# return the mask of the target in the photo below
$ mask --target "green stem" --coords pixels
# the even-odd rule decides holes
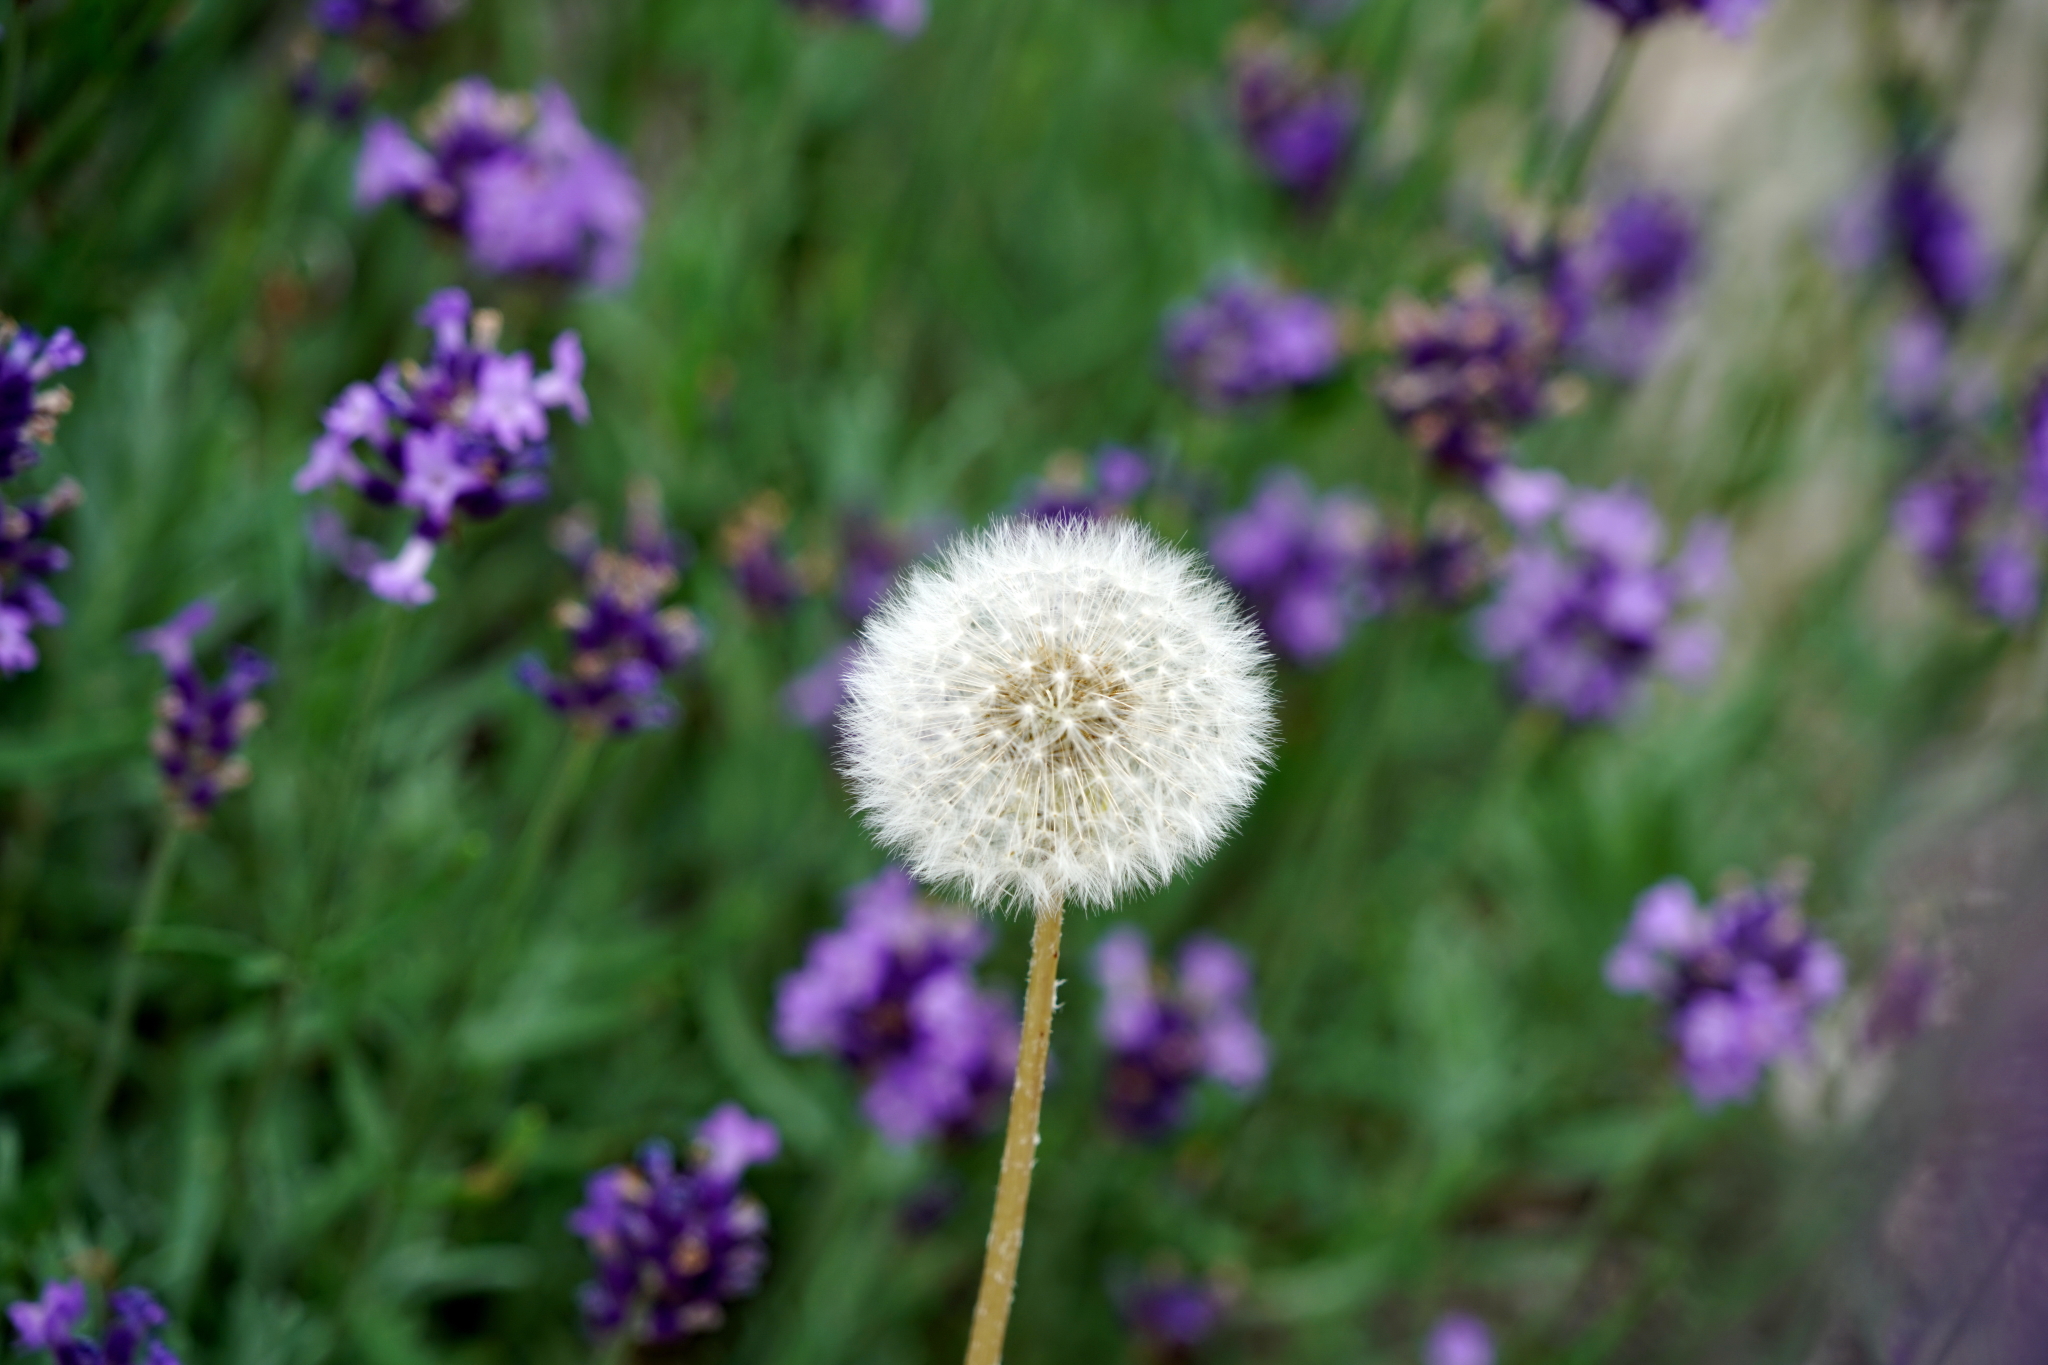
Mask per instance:
[[[578,729],[568,740],[554,779],[529,818],[521,836],[516,863],[501,900],[501,908],[513,916],[518,916],[577,796],[583,788],[603,737]]]
[[[1544,181],[1543,200],[1555,205],[1567,206],[1577,201],[1592,152],[1610,118],[1636,58],[1640,45],[1632,35],[1620,37],[1608,57],[1590,106],[1561,142]]]
[[[142,943],[161,915],[187,830],[173,815],[153,853],[116,969],[112,1000],[101,1038],[83,1122],[78,1162],[81,1170],[92,1162],[104,1115],[123,1070],[140,985]]]

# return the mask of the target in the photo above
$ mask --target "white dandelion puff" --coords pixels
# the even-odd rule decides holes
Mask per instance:
[[[960,538],[933,565],[914,570],[870,620],[847,681],[844,769],[879,840],[899,851],[921,881],[958,888],[978,904],[1043,908],[1065,902],[1102,907],[1129,891],[1163,884],[1181,867],[1212,852],[1251,803],[1268,763],[1274,728],[1268,657],[1232,595],[1189,554],[1169,547],[1136,523],[1007,521]]]

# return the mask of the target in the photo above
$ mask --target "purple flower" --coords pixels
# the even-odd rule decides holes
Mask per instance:
[[[0,314],[0,481],[10,480],[39,461],[37,447],[53,441],[59,418],[71,409],[72,399],[68,388],[47,382],[53,375],[84,362],[86,351],[69,328],[60,328],[47,339]]]
[[[782,690],[781,701],[786,713],[799,724],[807,728],[822,731],[833,724],[838,709],[845,699],[845,680],[856,652],[856,646],[850,642],[842,642],[831,650],[811,668],[793,678]]]
[[[682,1164],[670,1144],[657,1140],[644,1145],[635,1163],[605,1168],[589,1180],[584,1204],[569,1216],[568,1228],[588,1245],[597,1273],[579,1294],[586,1325],[595,1337],[623,1334],[635,1342],[658,1343],[716,1330],[726,1319],[726,1304],[755,1291],[767,1265],[767,1212],[738,1183],[747,1168],[776,1157],[781,1144],[775,1127],[728,1103],[700,1125],[690,1162]]]
[[[834,1054],[865,1081],[864,1111],[876,1128],[892,1141],[905,1143],[932,1136],[969,1137],[982,1130],[998,1110],[1013,1078],[1019,1037],[1015,1011],[1001,996],[978,989],[971,972],[990,946],[987,931],[970,917],[940,913],[924,903],[906,872],[893,866],[848,892],[846,926],[813,939],[802,968],[784,977],[778,990],[774,1032],[786,1052]]]
[[[56,627],[65,620],[65,611],[46,587],[47,580],[70,566],[69,552],[48,538],[52,520],[82,502],[82,494],[76,482],[65,478],[41,498],[15,503],[0,495],[0,677],[34,669],[41,658],[30,633],[36,627]]]
[[[1249,601],[1277,652],[1298,663],[1316,663],[1330,656],[1344,644],[1353,626],[1382,605],[1373,581],[1375,525],[1373,509],[1362,498],[1340,492],[1317,499],[1305,480],[1289,469],[1268,473],[1248,509],[1224,519],[1211,534],[1208,552],[1222,574]]]
[[[2040,540],[2048,525],[2042,506],[2038,457],[2031,450],[2022,471],[2016,499],[1990,472],[1956,458],[1906,485],[1893,504],[1892,523],[1894,532],[1930,574],[1959,584],[1985,614],[2009,626],[2031,620],[2039,608]]]
[[[391,119],[376,120],[367,131],[356,174],[356,199],[365,208],[396,197],[437,226],[462,234],[479,266],[495,272],[565,277],[601,286],[621,285],[633,274],[645,209],[641,189],[623,158],[585,130],[566,94],[551,86],[530,97],[496,91],[488,82],[474,77],[455,82],[421,118],[424,146]]]
[[[840,530],[842,551],[837,604],[842,614],[855,624],[865,619],[889,592],[905,565],[932,549],[944,536],[947,529],[943,520],[923,522],[907,530],[891,527],[869,512],[854,511],[842,517]]]
[[[1151,1271],[1116,1292],[1117,1306],[1127,1328],[1155,1353],[1171,1357],[1181,1356],[1208,1341],[1222,1324],[1230,1299],[1223,1286],[1210,1278],[1163,1269]]]
[[[1469,1313],[1453,1312],[1440,1318],[1430,1332],[1423,1353],[1424,1365],[1493,1365],[1495,1358],[1495,1346],[1490,1332],[1484,1321]]]
[[[1263,37],[1240,43],[1231,61],[1235,111],[1241,134],[1258,165],[1276,185],[1307,204],[1325,200],[1349,161],[1359,124],[1358,101],[1349,81],[1324,77],[1283,42]]]
[[[852,21],[870,23],[900,38],[913,37],[922,31],[928,19],[926,0],[787,0],[796,10]]]
[[[755,497],[727,522],[722,531],[723,556],[738,591],[752,609],[763,614],[780,614],[794,605],[804,588],[781,540],[789,516],[781,497],[772,491]]]
[[[1047,475],[1024,500],[1019,515],[1036,520],[1108,520],[1126,515],[1132,502],[1148,488],[1152,481],[1151,462],[1140,451],[1105,445],[1086,466],[1071,452],[1055,458]]]
[[[1551,282],[1551,298],[1558,314],[1560,341],[1587,364],[1626,380],[1638,379],[1653,365],[1693,273],[1698,249],[1692,219],[1674,199],[1638,193],[1619,200],[1602,215],[1588,235],[1564,248]]]
[[[1744,38],[1768,7],[1770,0],[1589,0],[1589,2],[1613,15],[1627,33],[1663,18],[1685,14],[1698,14],[1730,38]]]
[[[1202,1078],[1215,1079],[1239,1094],[1248,1094],[1262,1085],[1269,1067],[1265,1039],[1250,1013],[1251,967],[1236,949],[1216,937],[1197,935],[1182,944],[1176,979],[1154,968],[1143,933],[1126,927],[1109,933],[1097,946],[1092,965],[1105,997],[1098,1030],[1112,1052],[1104,1104],[1112,1124],[1128,1135],[1149,1141],[1165,1137],[1183,1122],[1192,1088]]]
[[[661,520],[657,494],[644,485],[631,498],[625,548],[616,550],[601,545],[588,514],[570,514],[557,524],[556,545],[583,578],[586,600],[563,602],[555,617],[569,638],[572,654],[566,674],[554,674],[537,656],[529,655],[517,667],[518,680],[570,723],[594,733],[624,734],[671,725],[678,715],[676,703],[662,688],[663,681],[701,653],[705,634],[695,615],[686,608],[661,604],[678,583],[680,551]]]
[[[1395,363],[1380,376],[1376,389],[1389,416],[1442,474],[1482,482],[1506,461],[1511,435],[1546,412],[1546,383],[1556,359],[1557,337],[1552,308],[1517,290],[1504,289],[1474,277],[1452,298],[1434,309],[1409,300],[1393,306],[1386,322],[1395,349]]]
[[[1663,521],[1642,495],[1621,486],[1610,490],[1568,490],[1549,514],[1532,516],[1521,525],[1517,543],[1502,561],[1498,590],[1476,622],[1480,651],[1509,665],[1516,688],[1527,699],[1581,721],[1613,719],[1630,704],[1646,676],[1656,670],[1683,681],[1700,681],[1713,670],[1719,637],[1710,625],[1681,615],[1716,589],[1726,567],[1727,531],[1719,522],[1698,521],[1677,554],[1665,560]]]
[[[1685,1080],[1703,1106],[1748,1097],[1771,1062],[1808,1049],[1810,1021],[1844,989],[1844,965],[1835,948],[1812,934],[1798,913],[1796,892],[1784,886],[1749,886],[1731,890],[1703,909],[1689,884],[1675,878],[1652,887],[1638,899],[1626,934],[1607,959],[1604,976],[1618,993],[1648,995],[1662,1002]]]
[[[1907,942],[1895,945],[1871,994],[1868,1010],[1863,1022],[1862,1043],[1872,1049],[1895,1048],[1911,1041],[1942,1019],[1947,967],[1941,954],[1924,945]]]
[[[1328,305],[1311,295],[1288,293],[1260,279],[1241,277],[1218,282],[1204,297],[1173,312],[1166,322],[1164,342],[1166,360],[1177,382],[1199,402],[1212,409],[1228,409],[1329,378],[1342,359],[1344,346],[1337,316]]]
[[[443,24],[458,8],[459,0],[315,0],[312,9],[313,22],[326,32],[339,36],[355,36],[380,25],[408,37],[422,35]]]
[[[504,355],[495,350],[502,319],[494,310],[473,310],[467,293],[454,288],[434,294],[417,317],[435,336],[430,360],[423,366],[409,361],[386,366],[373,383],[351,383],[330,408],[293,487],[303,494],[333,483],[349,486],[375,507],[400,506],[413,515],[413,529],[397,555],[385,561],[374,547],[351,540],[330,521],[321,523],[314,540],[381,597],[408,606],[422,605],[436,596],[426,574],[459,515],[478,520],[493,518],[512,506],[541,499],[547,492],[549,409],[564,408],[580,422],[589,416],[582,385],[584,358],[577,334],[565,331],[553,341],[550,370],[537,374],[527,354]]]
[[[200,598],[164,623],[134,637],[136,650],[156,655],[166,674],[166,686],[156,702],[158,722],[151,739],[169,802],[187,820],[202,820],[226,793],[247,784],[251,768],[239,752],[244,738],[263,720],[264,710],[253,694],[273,677],[271,665],[257,652],[237,645],[230,653],[227,670],[218,684],[208,683],[194,660],[193,640],[213,623],[215,612],[211,602]]]
[[[1839,265],[1851,271],[1870,270],[1889,254],[1900,260],[1929,307],[1950,324],[1982,297],[1992,281],[1992,259],[1968,209],[1943,185],[1938,160],[1924,153],[1903,156],[1883,179],[1856,191],[1837,212],[1831,234],[1831,249]]]
[[[169,1317],[151,1293],[134,1287],[117,1290],[108,1296],[104,1328],[98,1341],[79,1332],[89,1313],[85,1284],[77,1280],[47,1282],[39,1299],[12,1303],[7,1310],[18,1352],[48,1351],[57,1365],[179,1365],[178,1358],[158,1337]]]

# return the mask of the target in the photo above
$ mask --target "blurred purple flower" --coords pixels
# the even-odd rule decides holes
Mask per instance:
[[[701,653],[705,634],[696,616],[685,607],[661,605],[678,583],[682,552],[662,521],[656,493],[645,485],[636,488],[630,503],[626,544],[621,551],[601,546],[588,514],[571,514],[557,523],[556,545],[583,578],[587,600],[561,603],[555,618],[571,640],[572,656],[567,674],[554,674],[537,655],[529,655],[518,664],[517,679],[551,708],[580,728],[596,733],[623,734],[671,725],[678,715],[675,700],[662,690],[662,683]]]
[[[264,719],[264,710],[253,694],[274,677],[270,662],[253,650],[238,645],[230,651],[227,669],[218,685],[208,682],[195,664],[193,640],[213,623],[215,611],[211,603],[202,597],[162,624],[133,637],[136,651],[155,655],[164,669],[167,683],[156,704],[158,723],[150,739],[170,804],[183,818],[203,821],[224,794],[248,784],[251,768],[239,752],[245,738]]]
[[[1980,300],[1992,282],[1993,264],[1983,237],[1969,211],[1943,184],[1939,162],[1928,154],[1902,156],[1886,176],[1855,191],[1837,211],[1830,234],[1832,254],[1843,269],[1860,272],[1875,268],[1888,254],[1900,260],[1928,306],[1950,323]]]
[[[989,933],[970,917],[937,912],[923,901],[906,872],[892,866],[848,892],[845,927],[814,937],[802,968],[784,977],[778,989],[775,1030],[779,1045],[790,1054],[831,1053],[861,1076],[866,1085],[863,1107],[869,1120],[886,1138],[902,1144],[933,1136],[970,1137],[981,1131],[999,1110],[1014,1073],[1020,1031],[1014,1009],[998,995],[978,988],[972,970],[989,948]]]
[[[1546,385],[1556,359],[1557,339],[1552,308],[1522,292],[1474,279],[1443,305],[1432,308],[1407,300],[1390,309],[1386,323],[1395,351],[1395,363],[1381,375],[1376,388],[1389,417],[1443,474],[1482,482],[1507,460],[1511,435],[1546,412]]]
[[[1561,343],[1587,364],[1625,380],[1639,379],[1653,366],[1693,275],[1697,254],[1697,235],[1691,217],[1677,201],[1660,195],[1634,194],[1618,200],[1600,216],[1588,235],[1564,248],[1551,281],[1551,299],[1557,310]]]
[[[1645,677],[1656,670],[1683,681],[1701,681],[1713,670],[1719,637],[1710,624],[1680,614],[1712,593],[1725,573],[1728,535],[1724,525],[1711,521],[1696,522],[1679,553],[1663,560],[1665,525],[1647,500],[1631,489],[1563,491],[1553,510],[1524,519],[1516,545],[1502,561],[1498,592],[1476,621],[1481,652],[1509,665],[1518,691],[1527,699],[1581,721],[1614,719],[1630,704]]]
[[[61,328],[46,338],[0,314],[0,481],[11,479],[39,462],[37,447],[53,441],[59,418],[71,409],[72,397],[66,386],[46,382],[54,375],[82,363],[87,352],[69,328]]]
[[[1703,1106],[1748,1097],[1771,1062],[1808,1049],[1811,1020],[1843,991],[1846,970],[1836,949],[1810,932],[1798,912],[1796,892],[1781,886],[1747,886],[1732,890],[1702,909],[1690,884],[1675,878],[1651,887],[1638,899],[1626,935],[1606,960],[1607,985],[1618,993],[1649,995],[1662,1003],[1685,1081]]]
[[[1862,1044],[1873,1049],[1895,1048],[1911,1041],[1943,1019],[1947,965],[1942,955],[1927,945],[1901,941],[1893,949],[1872,990],[1862,1029]]]
[[[1202,1078],[1214,1079],[1242,1095],[1262,1086],[1269,1066],[1265,1040],[1250,1012],[1251,971],[1242,953],[1218,938],[1199,934],[1185,941],[1179,954],[1177,979],[1154,968],[1144,935],[1134,928],[1113,930],[1098,943],[1092,965],[1105,996],[1098,1030],[1112,1052],[1104,1104],[1112,1124],[1128,1135],[1149,1141],[1165,1137],[1183,1122],[1192,1088]]]
[[[767,1265],[765,1209],[740,1188],[739,1179],[750,1166],[775,1158],[781,1143],[775,1127],[727,1103],[700,1125],[689,1163],[682,1164],[670,1144],[656,1140],[643,1146],[635,1163],[606,1168],[589,1179],[584,1204],[569,1216],[568,1229],[586,1243],[595,1261],[596,1277],[578,1295],[588,1330],[600,1339],[624,1333],[635,1342],[660,1343],[717,1330],[725,1321],[727,1303],[754,1292]]]
[[[1469,1313],[1453,1312],[1440,1318],[1430,1332],[1423,1353],[1424,1365],[1494,1365],[1495,1348],[1492,1336],[1484,1321]]]
[[[1230,1301],[1223,1287],[1209,1277],[1161,1269],[1150,1271],[1114,1292],[1119,1312],[1127,1328],[1154,1354],[1177,1359],[1208,1341],[1222,1324]]]
[[[1382,606],[1373,575],[1376,520],[1369,502],[1341,491],[1318,499],[1301,475],[1284,469],[1267,474],[1248,509],[1223,519],[1210,535],[1209,554],[1221,573],[1249,601],[1277,652],[1298,663],[1319,663],[1343,646],[1353,626]]]
[[[845,679],[857,649],[851,641],[834,646],[817,664],[786,683],[781,694],[781,701],[786,713],[801,726],[822,732],[832,725],[838,709],[845,699]]]
[[[2043,459],[2037,437],[2030,433],[2030,448],[2020,472],[2017,494],[1989,471],[1960,457],[1944,460],[1933,470],[1908,483],[1892,504],[1893,531],[1931,576],[1958,584],[1984,613],[2009,626],[2032,620],[2039,608],[2041,538],[2048,530],[2048,492],[2039,487]]]
[[[564,332],[553,341],[551,370],[537,374],[527,353],[503,355],[495,349],[502,318],[493,310],[472,310],[468,294],[452,288],[433,295],[417,316],[434,335],[432,355],[425,367],[409,361],[386,366],[374,382],[349,384],[323,418],[323,430],[293,484],[303,494],[335,482],[349,486],[375,507],[403,506],[415,517],[411,534],[396,557],[381,561],[326,520],[316,528],[316,547],[335,552],[344,570],[356,570],[375,594],[406,606],[420,606],[436,596],[425,575],[458,514],[481,521],[547,494],[549,409],[564,408],[581,423],[590,415],[581,383],[585,359],[576,332]]]
[[[928,20],[927,0],[785,0],[798,11],[836,17],[845,20],[870,23],[900,38],[913,37],[922,31]]]
[[[48,537],[52,520],[82,502],[82,492],[74,481],[63,479],[41,498],[12,503],[0,494],[0,677],[35,669],[41,657],[31,636],[33,628],[61,626],[66,612],[45,585],[50,578],[70,567],[70,554]]]
[[[108,1298],[105,1325],[99,1341],[79,1333],[89,1311],[85,1285],[77,1280],[46,1282],[39,1299],[11,1303],[6,1312],[16,1335],[16,1352],[49,1351],[57,1365],[179,1365],[178,1357],[157,1337],[169,1317],[151,1293],[137,1288],[116,1289]]]
[[[1247,276],[1220,281],[1198,300],[1173,311],[1166,323],[1164,341],[1166,360],[1177,382],[1198,402],[1213,409],[1231,408],[1324,380],[1334,372],[1343,357],[1344,346],[1337,315],[1329,305],[1311,295],[1285,292],[1265,281]]]
[[[1258,165],[1276,185],[1306,204],[1326,199],[1350,159],[1359,124],[1359,103],[1350,81],[1324,76],[1284,41],[1261,33],[1237,44],[1231,62],[1235,112],[1242,137]]]
[[[424,147],[392,119],[377,119],[367,131],[356,171],[356,199],[364,209],[396,197],[436,225],[462,234],[478,264],[490,271],[565,277],[605,287],[624,283],[633,273],[645,211],[641,188],[623,158],[584,129],[565,93],[551,86],[531,97],[501,92],[474,76],[454,83],[421,118]]]
[[[721,532],[723,558],[742,597],[752,609],[763,614],[780,614],[795,604],[803,589],[795,565],[784,549],[781,536],[789,515],[780,496],[772,491],[756,496],[727,521]]]
[[[1018,512],[1021,516],[1035,520],[1106,520],[1126,515],[1130,506],[1152,483],[1153,474],[1150,459],[1134,449],[1105,445],[1086,466],[1072,452],[1055,458],[1046,477],[1028,494]]]
[[[313,22],[326,32],[339,36],[354,36],[380,25],[402,35],[419,36],[445,23],[459,8],[460,0],[315,0],[312,9]]]
[[[1662,18],[1697,13],[1729,38],[1744,38],[1769,6],[1769,0],[1589,0],[1594,6],[1614,15],[1626,34]]]

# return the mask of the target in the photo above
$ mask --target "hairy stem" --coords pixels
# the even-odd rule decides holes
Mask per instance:
[[[1057,901],[1039,911],[1035,923],[1018,1060],[994,1208],[965,1365],[1000,1365],[1014,1294],[1032,1175],[1039,1138],[1039,1124],[1056,996],[1063,905]]]
[[[78,1169],[82,1171],[94,1156],[105,1111],[122,1073],[140,986],[142,942],[161,914],[186,832],[174,815],[168,822],[152,856],[117,965],[112,999],[102,1034],[89,1091],[78,1151]]]

